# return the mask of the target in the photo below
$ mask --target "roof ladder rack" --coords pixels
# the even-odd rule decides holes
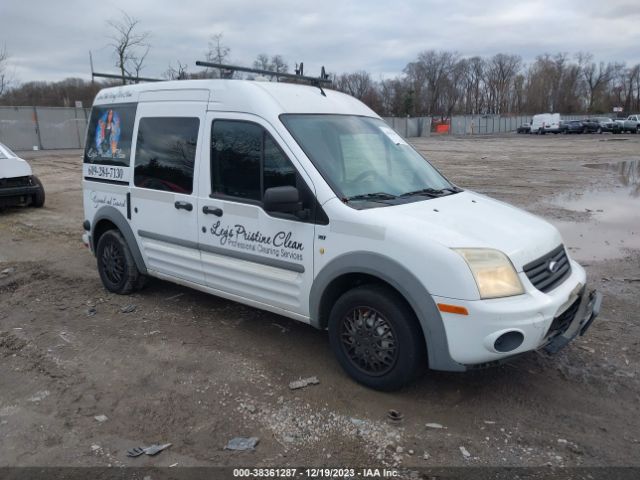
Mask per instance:
[[[236,71],[256,74],[266,76],[292,80],[305,81],[317,86],[321,86],[323,84],[331,84],[332,82],[327,73],[326,75],[324,67],[322,68],[320,77],[313,77],[301,75],[302,69],[295,70],[300,72],[300,74],[285,73],[259,69],[208,62],[202,61],[197,61],[195,65],[210,68],[216,68],[229,73]]]
[[[139,82],[157,82],[164,81],[161,79],[141,77],[136,77],[124,75],[103,73],[92,72],[92,78],[98,77],[101,78],[118,79],[116,80]]]

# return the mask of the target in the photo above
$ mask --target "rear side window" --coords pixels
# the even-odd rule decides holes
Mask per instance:
[[[121,104],[118,105],[94,106],[91,113],[87,135],[84,158],[85,163],[119,166],[129,166],[133,129],[135,119],[137,104]]]
[[[193,176],[199,126],[199,119],[187,117],[150,117],[140,119],[139,123],[135,157],[134,185],[138,187],[167,191],[185,194],[191,194],[193,189]]]

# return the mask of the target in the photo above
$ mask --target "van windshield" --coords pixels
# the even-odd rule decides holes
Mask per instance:
[[[384,122],[378,119],[358,116],[325,114],[283,114],[281,120],[324,178],[339,197],[349,201],[394,200],[403,198],[403,203],[411,198],[420,199],[454,193],[460,191],[450,183],[425,159]]]

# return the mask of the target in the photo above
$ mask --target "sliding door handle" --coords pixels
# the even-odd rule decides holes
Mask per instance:
[[[176,209],[183,209],[187,211],[191,211],[193,210],[193,206],[191,203],[183,201],[175,201],[174,205]]]
[[[204,206],[202,210],[204,214],[212,214],[220,218],[223,214],[223,210],[220,208],[211,207],[207,206]]]

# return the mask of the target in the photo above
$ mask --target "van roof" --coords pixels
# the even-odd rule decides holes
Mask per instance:
[[[322,95],[320,88],[313,86],[287,83],[240,80],[210,79],[208,80],[187,80],[145,83],[107,88],[100,91],[94,101],[94,105],[101,105],[161,101],[193,101],[208,102],[208,110],[244,112],[256,114],[266,118],[286,113],[297,113],[346,114],[379,117],[371,109],[355,98],[334,90],[323,88],[326,96]]]

